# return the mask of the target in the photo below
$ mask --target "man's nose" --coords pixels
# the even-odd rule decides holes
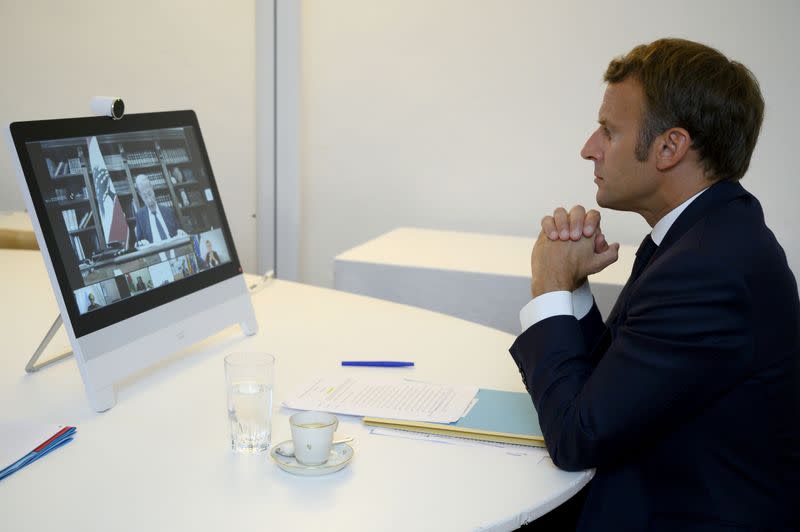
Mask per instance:
[[[595,131],[587,140],[582,149],[580,153],[581,157],[587,160],[592,160],[596,162],[601,159],[602,153],[599,147],[597,136],[599,132]]]

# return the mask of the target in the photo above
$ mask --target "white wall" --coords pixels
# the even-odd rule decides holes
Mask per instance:
[[[0,122],[4,128],[12,121],[89,115],[89,101],[92,95],[119,95],[125,99],[127,113],[193,108],[197,112],[212,165],[243,267],[248,271],[256,271],[255,101],[255,0],[218,1],[206,0],[139,0],[135,2],[116,0],[81,0],[62,2],[55,0],[1,0],[0,5],[0,48],[3,52],[0,92]],[[20,210],[24,208],[8,150],[0,148],[0,210]]]
[[[800,84],[800,36],[800,4],[795,0],[756,2],[749,0],[678,0],[668,3],[645,0],[539,2],[530,0],[303,0],[302,17],[301,179],[300,280],[331,287],[334,255],[400,225],[526,236],[537,234],[540,217],[557,205],[595,205],[592,165],[578,158],[581,146],[594,127],[603,91],[602,75],[611,57],[624,54],[635,45],[669,35],[703,41],[749,66],[759,78],[768,107],[764,128],[744,185],[761,199],[769,223],[784,246],[795,274],[800,273],[800,243],[793,237],[800,225],[800,174],[797,170],[796,130],[800,120],[797,89]],[[610,239],[636,245],[650,228],[637,215],[604,211],[604,229]]]

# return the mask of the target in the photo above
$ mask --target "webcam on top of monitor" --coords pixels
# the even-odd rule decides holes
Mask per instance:
[[[119,120],[124,116],[125,108],[124,101],[120,97],[94,96],[91,101],[90,106],[92,113],[98,116],[108,116],[115,120]]]

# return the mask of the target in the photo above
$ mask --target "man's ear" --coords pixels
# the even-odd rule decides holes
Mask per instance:
[[[659,171],[667,171],[674,167],[682,161],[691,148],[692,140],[687,130],[683,128],[675,127],[669,129],[657,138],[656,141],[658,148],[656,154],[656,166]]]

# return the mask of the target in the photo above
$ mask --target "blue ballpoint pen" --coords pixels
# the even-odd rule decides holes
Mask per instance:
[[[341,364],[343,366],[357,366],[380,367],[409,367],[414,366],[414,362],[388,361],[342,361]]]

